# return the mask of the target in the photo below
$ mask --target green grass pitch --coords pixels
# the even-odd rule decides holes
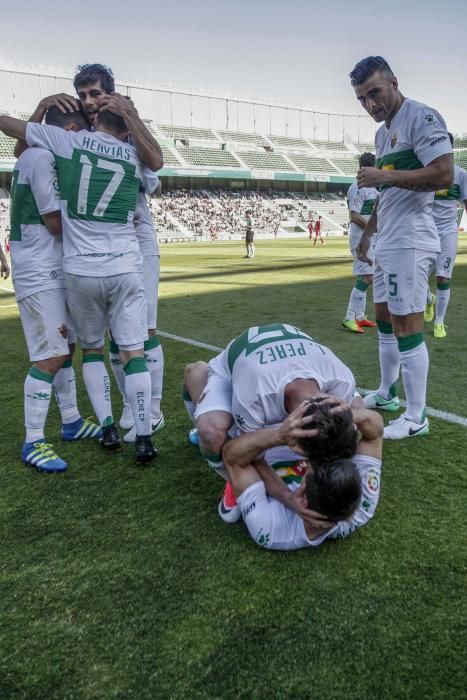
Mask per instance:
[[[97,444],[60,444],[58,409],[52,404],[46,435],[71,466],[64,475],[45,475],[20,465],[19,453],[23,435],[23,381],[29,365],[16,307],[7,282],[0,281],[2,402],[0,519],[1,526],[0,699],[117,699],[266,698],[352,700],[465,697],[465,484],[466,428],[433,418],[429,437],[385,445],[381,499],[373,522],[347,539],[312,551],[277,553],[260,550],[247,536],[241,524],[226,526],[216,515],[222,485],[187,441],[189,425],[180,397],[183,364],[196,359],[209,359],[211,352],[163,338],[166,366],[163,408],[168,425],[155,439],[160,454],[151,468],[136,468],[130,445],[114,456],[102,452]],[[353,337],[340,327],[352,284],[351,265],[346,240],[329,240],[313,249],[307,240],[258,241],[255,260],[243,259],[244,249],[238,242],[163,246],[159,330],[221,347],[249,325],[278,321],[296,324],[330,347],[353,369],[360,387],[373,389],[379,376],[376,331]],[[437,341],[426,327],[431,360],[428,405],[466,417],[467,238],[463,236],[447,316],[448,338]],[[82,416],[92,413],[82,385],[78,355],[75,359]],[[120,415],[120,400],[114,391],[115,416]]]

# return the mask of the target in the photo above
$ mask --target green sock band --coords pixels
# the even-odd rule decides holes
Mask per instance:
[[[151,336],[148,340],[144,341],[144,351],[148,351],[157,347],[160,345],[160,341],[158,335],[153,335],[155,336]]]
[[[95,354],[83,355],[82,359],[83,365],[84,363],[93,362],[104,362],[104,356],[100,354],[96,353]]]
[[[54,375],[44,372],[40,370],[36,367],[32,366],[30,369],[28,375],[36,379],[44,381],[51,384],[53,383]]]
[[[211,453],[200,448],[200,452],[203,457],[207,460],[214,463],[218,462],[222,462],[222,454],[220,453]]]
[[[72,359],[69,359],[65,360],[62,366],[63,369],[72,367]]]
[[[397,339],[399,350],[401,352],[405,352],[411,350],[420,345],[424,342],[424,332],[419,333]]]
[[[109,352],[116,354],[120,353],[119,352],[119,347],[117,343],[112,339],[110,339],[109,344]]]
[[[112,416],[109,416],[105,418],[102,424],[102,427],[106,427],[113,424],[114,422],[114,420]]]
[[[355,285],[355,289],[360,290],[358,291],[366,292],[368,288],[370,285],[364,281],[361,277],[357,277],[357,279]]]
[[[443,291],[450,289],[450,281],[443,283],[437,283],[437,285],[436,285],[438,290]]]
[[[187,401],[192,402],[191,396],[185,386],[183,386],[182,389],[182,397],[184,401]]]
[[[377,327],[379,332],[383,334],[387,334],[388,335],[393,333],[393,328],[391,323],[389,322],[384,321],[380,320],[376,320]]]
[[[389,397],[392,398],[396,397],[398,396],[398,392],[397,381],[390,386],[389,393]]]
[[[124,369],[125,375],[130,375],[136,373],[148,372],[144,357],[133,357],[125,364]]]

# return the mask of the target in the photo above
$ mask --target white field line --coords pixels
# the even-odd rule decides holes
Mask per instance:
[[[5,305],[0,305],[0,309],[12,308],[17,307],[17,306],[16,302],[15,304]]]
[[[426,407],[426,412],[428,416],[438,418],[446,422],[467,427],[467,418],[448,412],[429,407]],[[158,335],[169,339],[216,352],[220,352],[225,348],[222,348],[191,339],[186,338],[166,332],[158,331]],[[358,388],[358,391],[363,394],[368,393],[369,389]],[[401,400],[401,405],[406,407],[406,401]]]

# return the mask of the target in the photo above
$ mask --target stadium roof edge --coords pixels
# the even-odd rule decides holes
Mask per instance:
[[[218,93],[210,93],[203,91],[178,87],[147,84],[126,80],[115,80],[119,84],[128,87],[142,90],[166,92],[210,99],[220,99],[237,103],[261,105],[262,106],[294,110],[316,114],[330,115],[363,119],[368,119],[368,115],[359,113],[334,110],[315,109],[309,106],[301,105],[279,103],[271,100],[249,98]],[[60,73],[41,69],[0,65],[0,71],[25,75],[33,75],[53,78],[73,80],[74,74],[70,73]]]

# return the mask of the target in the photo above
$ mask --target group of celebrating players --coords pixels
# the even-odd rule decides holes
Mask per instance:
[[[227,523],[243,519],[252,538],[263,547],[286,550],[319,545],[327,538],[344,537],[371,519],[378,501],[383,439],[401,439],[429,433],[425,407],[429,359],[423,332],[429,276],[435,264],[438,284],[435,327],[443,324],[455,254],[451,236],[457,199],[467,200],[466,174],[453,166],[452,144],[443,119],[435,110],[401,95],[396,78],[383,57],[367,57],[349,74],[358,100],[375,121],[384,122],[376,134],[376,164],[371,154],[362,154],[356,185],[349,192],[350,238],[357,278],[343,326],[356,333],[372,323],[365,316],[366,288],[373,283],[381,374],[379,389],[359,398],[353,374],[332,352],[295,326],[279,323],[249,328],[208,364],[199,361],[185,367],[184,403],[195,426],[190,435],[211,468],[227,481],[218,512]],[[124,440],[135,443],[136,461],[145,464],[157,455],[151,436],[165,425],[161,410],[163,355],[157,332],[157,293],[160,265],[157,238],[145,197],[160,187],[156,173],[163,165],[161,149],[138,115],[132,101],[116,93],[112,72],[102,65],[83,65],[73,81],[78,99],[62,94],[43,99],[28,122],[0,116],[0,130],[19,140],[12,187],[11,248],[14,287],[32,366],[24,383],[26,437],[21,452],[23,462],[50,473],[68,468],[45,438],[45,424],[53,390],[57,398],[64,440],[98,439],[104,448],[112,451],[121,445],[111,406],[109,378],[104,361],[105,335],[110,334],[110,363],[125,405],[119,426],[129,430]],[[83,353],[83,379],[99,425],[79,416],[71,357],[77,337]],[[405,413],[385,427],[376,409],[395,411],[400,407],[397,388],[400,371],[407,401]],[[442,208],[434,222],[433,194]],[[450,240],[445,253],[443,234]]]

